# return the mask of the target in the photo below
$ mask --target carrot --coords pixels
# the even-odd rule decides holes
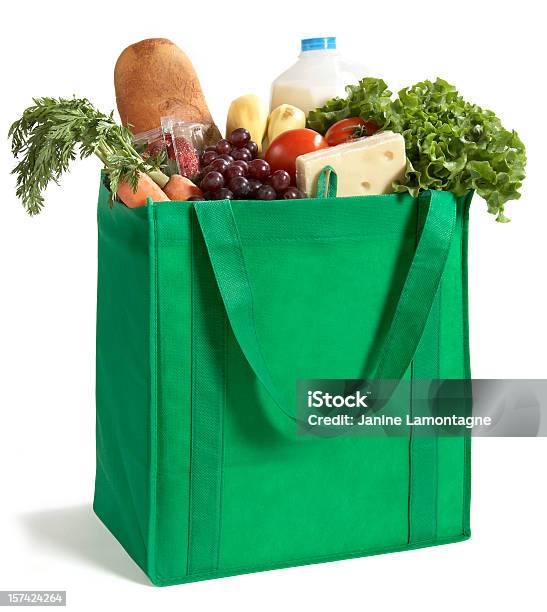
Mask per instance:
[[[18,161],[13,173],[17,175],[16,191],[30,215],[39,213],[44,204],[43,192],[49,182],[57,182],[79,153],[81,160],[93,153],[102,161],[112,194],[120,191],[120,197],[129,207],[144,206],[148,195],[157,201],[164,201],[168,199],[161,190],[170,178],[159,169],[156,160],[144,159],[134,147],[130,130],[116,123],[112,115],[106,115],[95,108],[87,99],[35,98],[34,105],[26,109],[20,119],[12,124],[8,135],[12,140],[12,152]],[[134,194],[128,185],[120,185],[123,180],[139,187]]]
[[[193,196],[202,196],[202,191],[189,179],[181,175],[176,174],[171,176],[168,182],[164,187],[165,194],[173,201],[185,201]]]
[[[148,196],[155,202],[169,201],[169,198],[155,182],[146,174],[140,173],[138,182],[137,189],[135,193],[127,182],[120,182],[117,193],[118,198],[127,206],[131,208],[146,206]]]

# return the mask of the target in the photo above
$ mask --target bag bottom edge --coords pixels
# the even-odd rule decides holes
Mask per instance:
[[[98,518],[118,542],[132,560],[138,566],[153,585],[161,587],[179,585],[202,581],[274,570],[346,560],[391,553],[443,545],[465,541],[469,539],[471,535],[470,531],[449,537],[403,545],[396,545],[374,550],[366,550],[353,553],[345,553],[320,557],[288,561],[281,563],[240,569],[236,568],[224,571],[216,571],[171,578],[159,576],[146,570],[132,555],[109,527],[108,522],[104,520],[93,504],[93,510]]]
[[[261,572],[333,562],[368,557],[382,554],[386,554],[462,542],[468,540],[471,536],[470,532],[453,537],[399,546],[387,547],[377,550],[362,551],[354,553],[326,556],[319,559],[311,558],[306,560],[290,561],[264,566],[257,566],[250,568],[213,572],[169,579],[156,576],[148,576],[154,585],[159,587],[180,585],[203,581]]]

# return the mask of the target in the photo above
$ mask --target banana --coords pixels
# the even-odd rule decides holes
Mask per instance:
[[[294,106],[287,104],[282,104],[274,109],[271,113],[268,121],[267,136],[269,144],[278,136],[284,132],[290,130],[304,128],[306,125],[306,117],[304,112],[300,109]]]
[[[228,112],[226,130],[226,137],[228,138],[232,131],[237,128],[245,128],[250,132],[252,140],[256,141],[260,153],[262,149],[262,141],[266,131],[268,116],[268,112],[266,106],[260,98],[253,94],[248,94],[239,97],[232,101]]]

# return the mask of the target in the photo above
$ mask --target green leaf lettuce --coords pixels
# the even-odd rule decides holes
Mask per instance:
[[[494,113],[464,100],[453,86],[439,78],[434,82],[427,80],[401,90],[394,101],[384,81],[380,79],[365,78],[356,85],[347,87],[347,99],[335,98],[308,115],[308,127],[323,133],[334,123],[342,118],[359,116],[364,119],[376,121],[382,130],[391,130],[401,133],[405,138],[407,157],[407,168],[404,180],[394,186],[397,192],[407,191],[416,196],[421,189],[448,190],[460,196],[474,189],[486,202],[490,213],[495,215],[498,221],[505,223],[504,206],[507,201],[520,198],[519,190],[525,175],[526,155],[524,145],[515,131],[508,131]]]

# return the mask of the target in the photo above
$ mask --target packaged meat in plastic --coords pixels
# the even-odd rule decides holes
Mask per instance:
[[[161,121],[163,134],[163,138],[166,144],[167,155],[170,161],[174,161],[176,165],[176,172],[181,175],[190,178],[197,176],[200,170],[200,165],[199,160],[204,148],[204,136],[208,127],[200,123],[186,122],[174,117],[162,117]]]

